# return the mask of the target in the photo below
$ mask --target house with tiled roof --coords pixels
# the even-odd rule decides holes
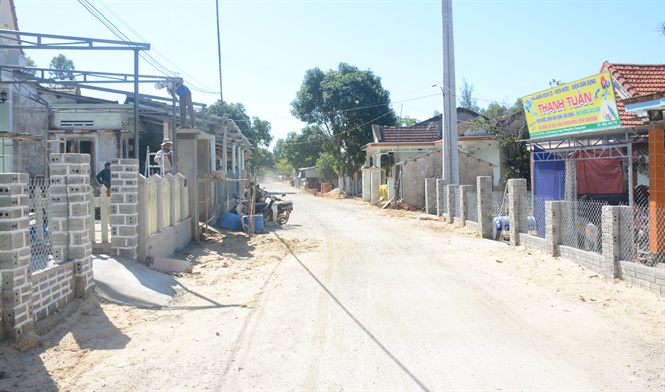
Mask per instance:
[[[610,72],[614,83],[614,89],[620,121],[622,127],[643,127],[645,124],[646,112],[627,112],[625,106],[624,100],[665,91],[665,64],[635,64],[613,63],[606,61],[601,66],[600,72]]]
[[[392,157],[392,163],[404,168],[408,163],[409,169],[403,176],[401,188],[404,192],[400,195],[413,207],[420,208],[424,207],[424,178],[439,178],[442,174],[442,144],[440,127],[441,123],[441,116],[437,116],[409,127],[400,127],[372,125],[373,141],[361,148],[368,154],[363,174],[363,181],[369,181],[369,197],[363,197],[369,201],[373,200],[371,196],[378,194],[378,185],[388,183],[389,198],[393,197],[394,173],[382,173],[381,162],[383,156]],[[480,174],[484,175],[492,175],[496,165],[475,155],[480,151],[482,142],[475,147],[469,147],[469,143],[479,143],[483,136],[467,127],[463,126],[465,122],[480,115],[467,109],[457,108],[460,115],[458,131],[469,132],[468,137],[462,134],[460,148],[467,148],[471,154],[466,151],[460,151],[459,158],[460,184],[466,184],[470,182],[475,184],[475,176]],[[417,166],[423,169],[411,170]],[[499,147],[497,143],[496,148],[497,155]]]

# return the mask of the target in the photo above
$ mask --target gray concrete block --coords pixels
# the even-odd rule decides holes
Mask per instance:
[[[0,173],[0,184],[27,184],[29,180],[29,175],[26,173]]]

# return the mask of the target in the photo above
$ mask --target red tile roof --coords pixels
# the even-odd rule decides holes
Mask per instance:
[[[605,61],[601,68],[601,72],[609,71],[611,75],[626,91],[631,98],[642,95],[665,91],[665,64],[628,64],[612,63]],[[625,110],[625,105],[622,101],[625,97],[619,95],[615,88],[615,93],[621,126],[637,126],[644,125],[644,122],[637,118],[634,113],[627,113]]]
[[[414,126],[410,127],[402,127],[382,126],[379,128],[380,134],[380,140],[377,142],[390,143],[429,142],[440,140],[438,128],[437,126],[419,127]]]

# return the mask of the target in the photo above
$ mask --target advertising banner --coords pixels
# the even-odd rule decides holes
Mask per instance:
[[[620,125],[614,92],[609,72],[592,76],[523,97],[522,100],[531,139],[556,135],[568,135],[593,130],[616,127]]]

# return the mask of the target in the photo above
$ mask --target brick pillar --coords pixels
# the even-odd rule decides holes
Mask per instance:
[[[425,178],[425,210],[426,214],[432,214],[432,215],[436,214],[436,178]]]
[[[437,205],[436,206],[437,210],[436,213],[439,217],[446,212],[445,197],[446,184],[446,180],[440,179],[436,179],[436,201]]]
[[[661,216],[665,211],[665,140],[664,131],[661,127],[660,129],[650,129],[648,133],[649,167],[650,201],[650,258],[655,262],[665,262],[665,217]]]
[[[602,253],[604,261],[601,267],[601,273],[607,278],[611,279],[620,277],[620,267],[619,262],[621,254],[621,227],[633,227],[632,222],[623,222],[624,219],[633,220],[632,208],[628,206],[602,206]]]
[[[88,298],[94,286],[92,259],[92,242],[90,236],[92,205],[90,189],[90,154],[59,154],[53,153],[49,155],[50,174],[51,172],[49,190],[51,205],[51,213],[49,219],[49,230],[52,230],[51,238],[52,252],[53,257],[56,262],[69,261],[73,262],[74,272],[74,290],[77,298]]]
[[[488,176],[479,176],[477,179],[477,200],[479,232],[483,238],[492,238],[493,221],[492,212],[492,192],[493,186],[492,181],[492,177]]]
[[[25,334],[34,330],[34,324],[32,304],[31,256],[28,206],[29,202],[27,186],[29,178],[27,174],[9,173],[0,175],[0,271],[2,279],[0,303],[2,326],[0,330],[0,339],[20,340]],[[37,228],[42,227],[38,223]]]
[[[136,261],[138,260],[138,211],[138,160],[134,159],[112,159],[111,190],[112,242],[112,254],[118,256],[126,257]]]
[[[371,189],[370,198],[370,203],[374,204],[379,202],[379,189],[381,182],[381,169],[374,167],[370,169],[370,184]]]
[[[459,196],[461,225],[466,227],[467,213],[467,203],[468,205],[467,194],[469,192],[473,192],[473,186],[469,185],[459,185]]]
[[[362,168],[362,197],[364,202],[370,202],[371,198],[371,175],[370,168]]]
[[[520,222],[526,218],[521,216],[520,206],[520,202],[523,196],[527,191],[525,179],[508,179],[509,201],[509,212],[510,234],[510,242],[511,246],[518,246],[518,236],[520,232]]]
[[[545,210],[546,219],[545,242],[546,252],[553,256],[559,256],[558,247],[561,241],[561,207],[562,203],[559,201],[546,201]]]
[[[454,218],[456,206],[456,197],[455,197],[457,193],[458,185],[446,185],[446,193],[445,195],[447,208],[448,218],[449,223],[454,223]]]

